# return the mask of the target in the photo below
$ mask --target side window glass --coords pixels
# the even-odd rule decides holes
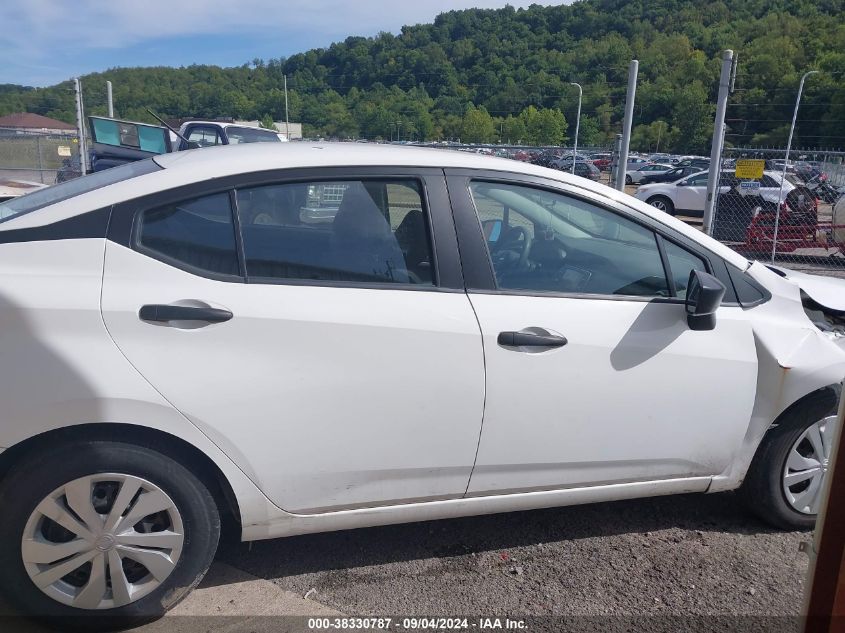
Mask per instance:
[[[687,287],[691,270],[697,270],[707,272],[706,262],[703,259],[695,255],[671,242],[664,240],[664,248],[673,280],[677,297],[684,299],[686,298]]]
[[[233,218],[229,195],[225,192],[143,211],[139,220],[136,238],[136,244],[145,250],[164,259],[201,271],[225,275],[239,275],[239,270]]]
[[[419,181],[410,180],[364,180],[299,182],[237,189],[237,199],[247,273],[251,278],[434,285],[434,273],[430,235]]]
[[[213,146],[220,144],[220,138],[218,133],[214,128],[198,127],[194,127],[190,132],[187,138],[189,141],[197,143],[201,147]]]
[[[487,242],[498,288],[506,289],[608,295],[651,296],[669,296],[668,285],[654,234],[641,226],[608,210],[577,198],[534,188],[511,184],[473,181],[470,188]]]

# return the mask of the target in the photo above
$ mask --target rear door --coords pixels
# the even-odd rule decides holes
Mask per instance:
[[[106,254],[102,307],[108,330],[129,360],[175,406],[235,460],[276,505],[291,512],[306,513],[461,496],[465,492],[478,443],[484,398],[483,357],[479,328],[462,283],[455,236],[442,172],[306,170],[211,184],[127,204],[115,210]]]

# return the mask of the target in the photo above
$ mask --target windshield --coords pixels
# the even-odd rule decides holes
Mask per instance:
[[[0,223],[19,216],[93,190],[139,176],[163,169],[150,159],[134,162],[64,182],[12,199],[0,204]]]
[[[230,144],[262,142],[282,142],[278,134],[269,130],[265,130],[254,128],[247,128],[230,126],[226,128],[226,133]]]

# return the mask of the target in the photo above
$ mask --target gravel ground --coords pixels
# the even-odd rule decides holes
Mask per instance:
[[[785,616],[799,614],[808,560],[798,549],[812,534],[775,532],[747,513],[733,494],[691,495],[620,502],[304,536],[245,544],[227,544],[217,558],[303,596],[308,591],[313,599],[351,615],[363,615],[600,616],[738,616]]]

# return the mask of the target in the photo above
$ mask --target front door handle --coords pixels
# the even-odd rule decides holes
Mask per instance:
[[[162,322],[179,321],[202,321],[210,323],[220,323],[230,320],[233,316],[232,312],[218,308],[159,304],[148,304],[142,306],[139,311],[139,319],[146,321]]]
[[[504,331],[499,333],[497,340],[499,345],[510,347],[539,347],[554,348],[561,347],[567,344],[567,339],[563,336],[551,334],[542,334],[523,331]]]

